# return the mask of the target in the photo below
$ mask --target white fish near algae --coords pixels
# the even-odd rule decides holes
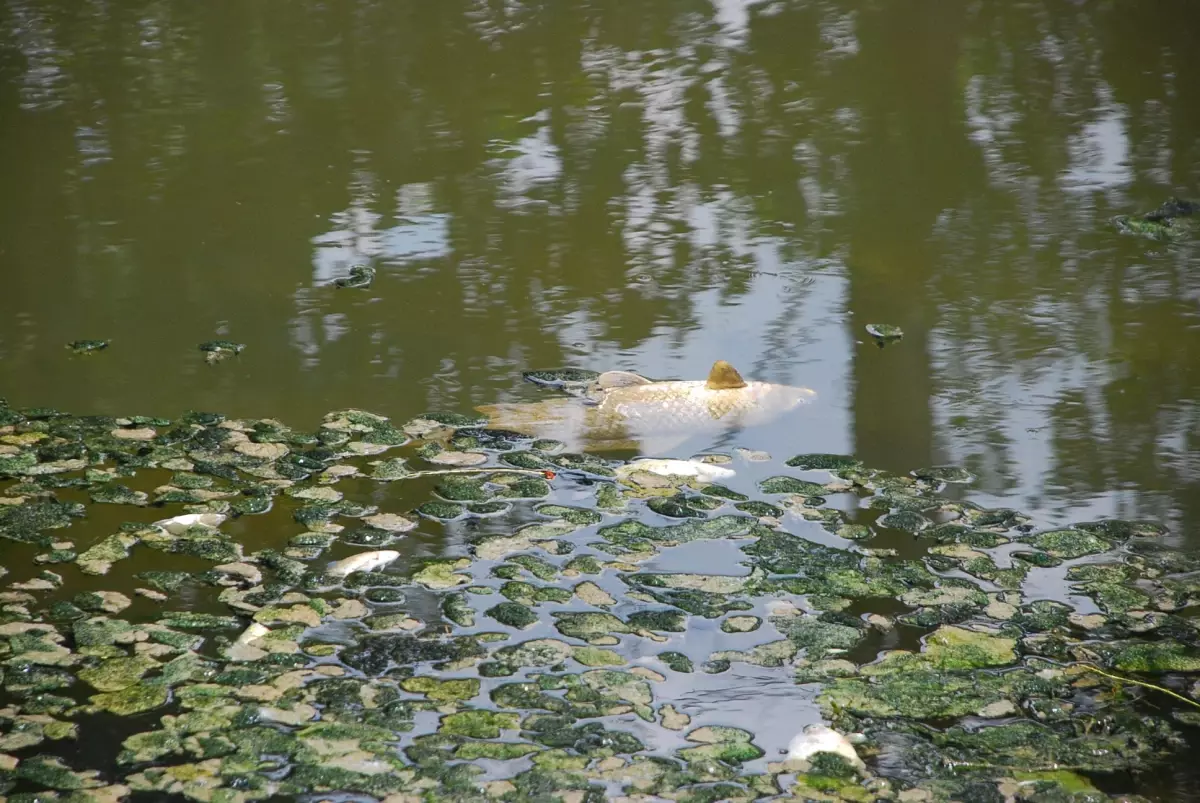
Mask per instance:
[[[790,741],[788,752],[788,759],[809,761],[816,754],[824,752],[839,755],[857,769],[861,771],[865,769],[865,765],[846,736],[823,724],[813,724],[806,727]]]
[[[695,478],[705,482],[717,482],[727,480],[737,475],[734,470],[694,460],[658,459],[639,459],[621,466],[615,471],[618,477],[624,477],[639,471],[644,471],[663,476],[669,476]]]
[[[270,630],[264,625],[256,622],[249,625],[238,637],[235,643],[241,645],[247,645],[256,640],[270,633]]]
[[[487,405],[475,408],[488,417],[491,427],[597,448],[649,448],[649,444],[683,443],[689,436],[765,424],[817,398],[815,392],[807,388],[744,380],[734,367],[725,361],[716,361],[706,380],[656,382],[631,372],[615,371],[601,374],[586,395],[587,401],[571,398],[550,399],[542,402]]]
[[[194,513],[181,515],[156,521],[153,525],[175,535],[180,535],[192,527],[198,526],[215,529],[228,518],[224,514],[216,513]]]
[[[331,575],[343,577],[357,571],[372,571],[387,565],[399,558],[401,553],[393,550],[376,550],[357,554],[333,563],[327,568],[326,572]]]

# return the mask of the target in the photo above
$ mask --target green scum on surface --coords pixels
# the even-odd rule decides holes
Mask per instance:
[[[622,795],[688,800],[1098,801],[1131,773],[1154,771],[1181,754],[1200,707],[1200,632],[1185,613],[1200,600],[1196,556],[1169,546],[1156,522],[1107,520],[1038,531],[1017,510],[987,510],[940,495],[947,485],[972,482],[963,470],[940,465],[893,477],[843,455],[810,454],[781,461],[754,490],[647,471],[492,429],[473,416],[431,412],[400,426],[365,410],[331,412],[313,434],[278,423],[191,412],[177,420],[77,416],[2,406],[0,410],[0,536],[9,542],[0,602],[0,794],[11,800],[122,801],[138,795],[230,802],[337,793],[359,800],[601,800]],[[830,726],[775,745],[737,705],[700,706],[684,691],[708,676],[756,692],[747,672],[796,688],[793,701]],[[77,745],[114,717],[125,723],[111,765],[85,766]],[[668,571],[656,563],[676,550],[719,547],[737,550],[714,571]],[[1025,597],[1027,577],[1039,568],[1061,571],[1069,584],[1060,600]],[[877,537],[922,545],[921,556],[901,558],[871,545]],[[90,530],[88,518],[101,510],[127,510],[128,523]],[[269,520],[291,529],[279,544],[246,537]],[[412,549],[442,530],[456,535],[449,550]],[[824,501],[835,493],[859,499],[855,519]],[[588,373],[546,373],[541,383],[587,383]]]

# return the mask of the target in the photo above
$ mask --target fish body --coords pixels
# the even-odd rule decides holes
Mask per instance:
[[[393,550],[376,550],[357,554],[333,563],[325,571],[332,576],[343,577],[358,571],[372,571],[387,565],[400,557],[400,553]]]
[[[586,401],[564,397],[530,404],[499,404],[475,408],[489,417],[489,425],[539,437],[604,448],[622,448],[629,444],[673,438],[681,440],[691,435],[762,425],[816,398],[811,389],[745,380],[727,363],[718,360],[707,380],[655,382],[625,371],[602,374],[584,394]]]
[[[822,724],[813,724],[804,728],[802,732],[794,737],[789,745],[788,752],[788,760],[807,760],[819,753],[832,753],[840,756],[861,772],[866,766],[846,736]]]
[[[242,645],[247,645],[256,640],[270,633],[270,629],[261,623],[253,622],[237,638],[235,643]]]
[[[215,529],[228,518],[224,514],[216,513],[194,513],[181,515],[156,521],[152,525],[175,535],[180,535],[186,532],[189,528],[197,526]]]
[[[616,470],[617,477],[629,476],[638,471],[645,471],[663,476],[670,476],[696,478],[705,482],[721,482],[732,478],[737,474],[734,470],[695,460],[659,459],[639,459],[623,465]]]

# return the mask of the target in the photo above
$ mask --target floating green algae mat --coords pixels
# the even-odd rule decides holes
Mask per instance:
[[[843,455],[805,454],[776,465],[753,492],[665,478],[651,492],[607,479],[617,464],[534,445],[453,413],[430,413],[400,426],[367,411],[330,412],[315,435],[270,420],[238,421],[200,412],[179,419],[77,417],[5,407],[0,473],[0,536],[10,540],[0,594],[0,794],[11,800],[116,801],[170,796],[201,801],[247,801],[341,794],[364,800],[602,800],[619,793],[683,800],[982,800],[1095,801],[1129,772],[1157,771],[1180,755],[1200,701],[1200,633],[1186,613],[1200,601],[1200,557],[1171,547],[1157,522],[1104,520],[1038,531],[1018,510],[986,510],[940,495],[949,484],[970,486],[971,475],[950,465],[887,476]],[[796,691],[785,710],[829,723],[834,741],[811,742],[797,724],[791,743],[761,728],[756,691],[767,677]],[[459,447],[484,455],[486,468],[456,467],[421,486],[401,448],[439,456],[448,430]],[[127,720],[111,766],[83,766],[76,743],[105,738],[113,716]],[[669,571],[654,563],[678,550],[721,550],[709,571]],[[739,692],[733,703],[696,705],[687,680],[712,676]],[[1028,574],[1044,568],[1064,573],[1062,599],[1026,598]],[[875,537],[910,539],[922,556],[901,558],[874,546]],[[269,520],[288,521],[289,533],[272,545],[251,536]],[[865,515],[856,521],[824,500],[833,493],[856,497]],[[410,546],[443,529],[456,535],[446,552]],[[89,528],[89,517],[127,510],[128,524]],[[543,477],[544,466],[584,468],[586,477]],[[832,482],[789,476],[788,469],[832,474]],[[566,384],[587,375],[539,376]]]

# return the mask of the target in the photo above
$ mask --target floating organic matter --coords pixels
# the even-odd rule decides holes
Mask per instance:
[[[711,482],[730,461],[718,454],[687,461],[624,461],[565,451],[562,445],[480,427],[477,419],[431,412],[402,432],[376,413],[331,412],[314,436],[269,419],[238,421],[203,412],[180,419],[75,417],[53,411],[16,411],[1,404],[0,534],[14,541],[13,580],[0,593],[0,791],[19,781],[73,800],[117,801],[128,793],[230,801],[326,795],[440,799],[647,796],[681,799],[927,800],[1104,800],[1085,777],[1152,771],[1177,757],[1196,706],[1186,678],[1200,671],[1200,642],[1186,612],[1200,602],[1200,560],[1173,545],[1157,522],[1107,519],[1037,530],[1019,510],[982,508],[943,489],[970,479],[960,468],[936,466],[897,476],[868,469],[852,457],[812,453],[787,460],[793,470],[837,475],[789,476],[767,456],[756,456],[761,483],[733,489]],[[357,464],[414,436],[424,455],[479,454],[493,467],[411,471],[402,457],[374,464],[377,479],[433,479],[441,499],[405,497],[417,513],[382,513],[355,494],[398,499],[363,475]],[[815,699],[825,720],[786,744],[756,725],[757,697],[795,682],[809,687],[779,698]],[[56,740],[97,739],[97,714],[128,717],[115,765],[92,769],[48,757]],[[136,595],[75,587],[81,574],[101,575],[128,558],[139,560]],[[276,498],[299,526],[266,549],[255,532]],[[154,503],[188,507],[151,516],[139,491],[146,470],[170,473]],[[64,501],[70,493],[138,519],[97,533],[87,519],[101,508]],[[1066,577],[1058,600],[1028,584],[1043,569]],[[639,376],[589,377],[605,391],[646,386]],[[671,569],[686,552],[721,556],[708,568]],[[371,548],[329,564],[321,556],[348,543]],[[411,561],[381,547],[395,540],[414,550]],[[56,568],[21,565],[21,554]],[[698,670],[701,683],[677,683]]]

